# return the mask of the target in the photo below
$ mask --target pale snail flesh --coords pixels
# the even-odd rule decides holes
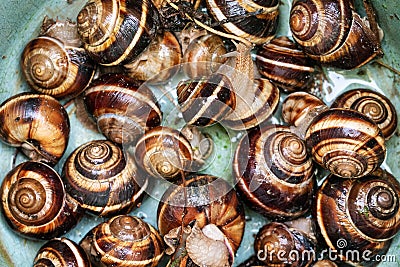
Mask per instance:
[[[132,157],[128,154],[124,152],[122,147],[107,140],[94,140],[83,144],[74,150],[64,164],[62,176],[67,193],[87,212],[100,216],[109,216],[118,213],[120,214],[130,212],[135,206],[139,206],[146,190],[148,186],[148,180],[146,176],[139,174],[135,163]]]
[[[61,236],[73,228],[80,220],[82,216],[82,211],[76,203],[66,195],[63,182],[61,178],[55,170],[49,166],[43,163],[32,161],[28,161],[18,165],[9,172],[3,180],[1,189],[2,211],[9,226],[15,231],[25,237],[36,239],[50,239]]]
[[[378,169],[369,175],[356,179],[343,179],[334,175],[329,175],[318,190],[316,196],[315,208],[318,227],[327,246],[333,250],[342,250],[344,253],[338,257],[344,261],[356,261],[356,259],[346,258],[346,251],[351,250],[356,250],[362,253],[366,250],[370,251],[369,256],[373,257],[386,252],[390,244],[390,240],[397,234],[400,228],[399,196],[400,190],[400,184],[391,174],[382,169]],[[357,264],[367,264],[362,257]]]
[[[155,228],[143,220],[137,217],[128,215],[119,215],[101,223],[90,230],[80,242],[80,246],[85,250],[94,266],[105,266],[110,267],[120,265],[130,267],[156,267],[164,254],[164,246],[162,238]]]
[[[325,111],[316,116],[307,130],[305,137],[306,143],[315,162],[334,174],[344,178],[358,178],[366,175],[377,169],[383,162],[386,156],[386,148],[385,141],[382,132],[376,124],[367,116],[354,110],[338,108],[332,108]]]
[[[65,237],[55,238],[47,242],[41,247],[37,253],[33,262],[33,267],[60,266],[92,267],[92,266],[88,257],[85,251],[76,243],[72,240]]]
[[[366,115],[372,119],[379,127],[382,131],[382,133],[387,141],[395,132],[397,127],[397,113],[395,108],[391,101],[387,97],[380,93],[376,91],[369,89],[360,88],[358,89],[354,89],[347,91],[336,97],[334,101],[331,105],[331,108],[348,108],[356,110]]]
[[[0,105],[0,137],[3,142],[11,146],[19,147],[26,156],[31,159],[44,162],[50,165],[55,165],[63,155],[68,145],[70,130],[70,124],[68,115],[61,103],[51,96],[31,93],[20,93],[9,98]]]
[[[83,41],[85,49],[96,62],[103,65],[117,65],[129,63],[148,47],[150,43],[155,37],[158,29],[160,25],[158,11],[150,0],[145,0],[141,1],[137,0],[132,1],[120,0],[107,1],[105,0],[91,0],[86,3],[77,16],[78,33]]]

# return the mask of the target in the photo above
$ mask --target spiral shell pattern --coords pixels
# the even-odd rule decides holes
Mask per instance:
[[[128,215],[118,215],[102,223],[90,230],[80,243],[83,248],[96,266],[116,266],[121,265],[131,267],[156,267],[164,254],[164,246],[162,238],[156,230],[149,224],[137,217]]]
[[[333,108],[325,111],[316,116],[306,133],[305,139],[313,157],[314,161],[335,175],[346,178],[358,178],[366,175],[377,169],[382,163],[386,156],[386,151],[385,140],[380,129],[369,117],[354,110],[337,108]]]
[[[74,96],[81,93],[91,81],[95,71],[95,64],[83,48],[67,46],[57,39],[45,36],[41,36],[30,41],[25,47],[21,57],[21,62],[22,72],[27,82],[35,91],[53,96],[59,98],[67,96]]]
[[[9,145],[16,147],[21,147],[25,155],[32,160],[42,161],[51,165],[55,165],[63,155],[68,144],[70,131],[70,124],[68,115],[65,109],[57,100],[50,96],[31,93],[20,93],[9,98],[0,105],[0,139]]]
[[[395,107],[387,97],[378,92],[373,90],[360,88],[361,89],[356,89],[350,90],[339,95],[331,105],[331,108],[348,108],[356,110],[366,115],[372,119],[379,127],[382,131],[383,135],[386,140],[392,136],[396,130],[397,126],[397,115]]]
[[[90,260],[84,250],[77,244],[73,241],[64,237],[59,238],[55,238],[49,241],[42,246],[37,253],[33,263],[33,267],[59,266],[66,266],[87,267],[91,266]]]
[[[158,12],[150,0],[135,0],[131,1],[121,0],[91,0],[83,7],[77,16],[78,33],[83,41],[85,48],[89,54],[97,63],[105,65],[115,65],[128,63],[145,50],[150,43],[155,37],[160,24]]]
[[[166,179],[172,179],[177,177],[182,172],[190,171],[191,169],[192,161],[194,160],[193,149],[189,141],[178,131],[172,128],[159,126],[148,131],[138,142],[135,149],[135,159],[139,167],[154,177],[162,177]]]
[[[251,207],[261,214],[270,218],[279,220],[298,217],[308,211],[311,206],[311,202],[315,183],[313,175],[314,170],[312,160],[308,155],[306,147],[304,142],[290,131],[288,127],[277,125],[260,128],[255,128],[248,132],[240,141],[234,156],[233,170],[234,176],[237,182],[236,187],[238,192],[249,205]]]
[[[26,237],[37,239],[49,239],[63,235],[75,226],[81,218],[82,213],[78,206],[70,199],[66,195],[63,182],[57,172],[47,165],[39,162],[27,161],[17,166],[8,173],[4,179],[2,185],[1,190],[2,210],[10,227],[18,233]]]
[[[162,113],[155,97],[151,90],[144,85],[139,86],[139,82],[121,74],[105,74],[93,81],[89,88],[84,92],[84,101],[87,112],[96,120],[99,129],[107,139],[120,144],[128,144],[136,141],[146,130],[160,125],[162,118]]]
[[[105,216],[117,213],[129,212],[134,206],[138,206],[141,201],[148,184],[147,177],[139,175],[137,171],[136,166],[132,158],[123,151],[121,147],[116,144],[106,140],[94,140],[86,143],[80,146],[69,156],[64,165],[62,178],[65,184],[66,191],[72,198],[76,200],[83,209],[100,216]]]

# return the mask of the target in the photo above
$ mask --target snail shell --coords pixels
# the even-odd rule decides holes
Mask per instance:
[[[180,106],[183,117],[187,124],[198,126],[209,126],[222,120],[226,115],[234,110],[236,105],[236,97],[233,91],[233,87],[229,79],[224,74],[216,73],[206,77],[202,77],[180,82],[177,86],[177,90],[178,102]]]
[[[350,69],[359,67],[367,63],[382,52],[378,39],[369,27],[354,10],[352,1],[336,0],[323,1],[313,0],[294,0],[291,10],[289,22],[291,31],[295,40],[311,58],[320,62],[328,65],[346,69]]]
[[[192,161],[194,160],[193,149],[189,141],[178,131],[172,128],[160,126],[147,131],[143,137],[139,139],[135,148],[135,159],[139,167],[154,177],[162,177],[166,179],[173,179],[179,176],[182,171],[187,171],[191,170]]]
[[[118,215],[96,226],[87,233],[80,243],[81,247],[85,250],[92,262],[96,266],[116,266],[118,265],[130,267],[156,267],[164,254],[164,245],[161,237],[154,227],[137,217],[128,215]]]
[[[316,253],[314,244],[303,234],[295,229],[289,227],[282,223],[276,222],[272,222],[263,226],[258,232],[255,238],[254,245],[254,249],[257,255],[257,258],[267,266],[309,266],[312,262]],[[295,257],[296,254],[300,257]]]
[[[220,24],[224,30],[235,35],[243,38],[255,44],[262,44],[271,40],[276,34],[278,24],[279,6],[279,1],[275,0],[257,1],[239,1],[225,0],[221,1],[211,0],[206,0],[207,9],[212,17]]]
[[[288,127],[276,125],[260,128],[255,128],[249,131],[248,134],[243,136],[239,143],[233,159],[233,170],[234,176],[237,182],[236,187],[238,192],[247,203],[255,210],[263,215],[275,220],[279,220],[295,218],[300,216],[307,212],[311,206],[311,202],[315,183],[313,175],[314,170],[312,160],[308,155],[306,147],[304,142],[290,131]]]
[[[20,164],[7,173],[3,181],[1,189],[2,210],[8,224],[13,230],[25,237],[36,239],[49,239],[63,235],[75,226],[81,218],[82,214],[81,210],[75,202],[66,195],[64,185],[60,177],[56,171],[44,163],[29,161]]]
[[[104,65],[112,65],[125,64],[131,61],[147,48],[150,43],[155,37],[160,24],[158,12],[150,0],[137,0],[131,1],[121,0],[117,1],[95,0],[91,0],[81,9],[77,16],[78,35],[79,34],[89,55],[98,63]]]
[[[358,178],[366,175],[377,169],[385,159],[386,153],[385,141],[381,131],[377,125],[367,116],[354,110],[337,108],[333,108],[325,111],[316,116],[309,127],[306,133],[305,138],[306,143],[315,162],[336,175],[345,178]]]
[[[282,36],[272,40],[269,43],[265,44],[257,51],[256,62],[258,69],[262,76],[268,79],[277,85],[277,86],[285,91],[290,92],[301,90],[306,90],[311,84],[313,80],[314,67],[312,63],[302,50],[299,49],[296,44],[292,42],[287,36]]]
[[[227,58],[222,56],[228,52],[221,37],[217,35],[213,34],[206,34],[195,39],[191,41],[184,53],[182,63],[187,63],[183,65],[183,69],[190,78],[194,78],[204,76],[208,76],[216,72],[220,65],[225,63]]]
[[[20,147],[25,155],[32,160],[42,161],[51,165],[55,165],[63,155],[68,144],[70,129],[69,117],[65,109],[57,100],[50,96],[30,93],[20,93],[9,98],[0,105],[0,138],[7,144],[16,147]]]
[[[83,144],[73,151],[64,164],[63,173],[62,177],[64,182],[67,193],[85,210],[100,216],[107,216],[118,213],[127,213],[135,206],[139,205],[148,186],[148,178],[138,174],[135,163],[132,158],[125,153],[120,146],[107,140],[95,140]]]
[[[180,45],[173,33],[167,31],[162,34],[160,34],[150,43],[149,47],[132,62],[128,64],[124,65],[126,73],[131,77],[139,80],[146,81],[149,83],[165,83],[179,71],[179,65],[182,60],[182,53]]]
[[[37,253],[33,263],[33,267],[59,266],[69,266],[86,267],[90,267],[91,265],[90,261],[85,251],[77,244],[73,241],[64,237],[59,238],[55,238],[47,242],[41,247]]]
[[[158,103],[154,95],[149,88],[143,85],[139,87],[139,82],[121,74],[105,74],[93,81],[89,88],[84,92],[84,101],[87,111],[95,120],[100,131],[105,137],[113,142],[127,144],[135,141],[147,130],[160,125],[162,118],[162,114]]]
[[[355,261],[357,259],[346,258],[346,251],[351,250],[357,250],[361,255],[365,250],[369,250],[372,259],[374,255],[385,253],[390,243],[390,239],[394,237],[398,231],[400,226],[400,216],[399,203],[400,183],[389,173],[381,169],[377,170],[366,176],[356,179],[343,179],[334,175],[329,175],[317,192],[316,196],[315,209],[317,221],[323,240],[330,249],[343,251],[339,257],[343,260],[351,260]]]
[[[331,108],[348,108],[356,110],[366,115],[372,119],[379,127],[382,131],[384,137],[387,140],[393,135],[396,130],[397,126],[397,115],[396,110],[394,106],[388,98],[380,93],[369,89],[359,88],[361,89],[355,89],[345,92],[338,96],[335,100],[331,105]]]
[[[158,207],[157,216],[158,228],[163,237],[173,229],[188,225],[195,220],[198,226],[201,230],[207,225],[213,224],[221,231],[228,241],[229,250],[236,252],[241,242],[243,236],[245,223],[244,212],[243,206],[233,188],[224,180],[214,176],[197,174],[189,177],[188,176],[184,186],[171,185],[164,193]]]

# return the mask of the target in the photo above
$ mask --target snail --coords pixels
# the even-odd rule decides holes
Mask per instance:
[[[165,31],[163,34],[159,34],[150,44],[148,48],[133,61],[128,64],[124,65],[125,72],[131,77],[140,80],[153,84],[154,83],[165,83],[179,71],[179,65],[182,60],[182,53],[180,45],[178,41],[172,32]]]
[[[77,16],[77,23],[78,33],[84,45],[84,47],[95,62],[104,65],[122,65],[130,62],[146,49],[155,37],[160,26],[158,11],[150,0],[136,0],[132,1],[120,0],[115,1],[99,0],[89,0],[79,12]]]
[[[198,127],[190,125],[186,125],[186,126],[182,128],[181,133],[190,143],[193,151],[194,159],[193,166],[195,163],[197,167],[194,167],[196,170],[201,167],[210,156],[213,152],[214,148],[214,144],[212,136],[207,133],[203,133]]]
[[[367,257],[372,259],[375,255],[379,255],[386,252],[391,240],[398,232],[400,225],[399,195],[400,185],[398,181],[388,172],[382,169],[378,169],[370,174],[357,179],[344,179],[332,174],[327,177],[316,193],[315,210],[315,214],[320,233],[320,238],[330,249],[335,251],[338,255],[338,259],[364,265],[368,265],[367,259],[363,257],[357,259],[346,252],[351,251],[358,251],[362,256],[365,250],[369,250]]]
[[[62,105],[54,98],[50,96],[33,93],[19,93],[5,100],[0,106],[0,139],[5,143],[14,147],[19,147],[26,156],[32,160],[41,161],[53,166],[58,162],[63,155],[68,144],[70,131],[70,124],[68,114]]]
[[[201,36],[208,35],[208,34],[207,30],[203,29],[204,28],[195,27],[192,25],[186,25],[186,26],[183,30],[179,32],[175,32],[177,38],[181,46],[182,50],[182,54],[185,55],[187,48],[195,39],[199,39]]]
[[[72,240],[65,237],[51,239],[41,246],[34,259],[33,264],[34,267],[57,266],[69,266],[86,267],[90,267],[91,265],[90,261],[85,251],[76,243]]]
[[[95,71],[95,64],[83,48],[76,44],[78,37],[75,37],[74,32],[76,33],[76,25],[69,21],[62,22],[60,21],[51,21],[45,19],[46,28],[41,36],[35,38],[29,41],[25,46],[21,56],[21,66],[22,72],[29,86],[34,90],[40,93],[47,94],[57,98],[62,98],[67,96],[72,97],[78,95],[83,91],[93,78]]]
[[[272,40],[257,50],[256,59],[256,64],[262,76],[270,80],[283,90],[287,92],[290,92],[308,89],[313,80],[315,70],[313,64],[303,51],[299,49],[295,43],[285,36],[281,36]]]
[[[183,259],[186,254],[196,265],[203,266],[231,266],[233,262],[233,256],[240,244],[243,236],[245,223],[244,212],[243,206],[232,187],[224,180],[211,175],[199,174],[194,174],[185,178],[187,178],[184,184],[176,185],[171,185],[164,193],[159,204],[157,214],[157,220],[158,228],[165,241],[169,247],[168,254],[175,254],[170,261],[179,261],[175,253],[182,249],[188,253],[180,255]],[[202,252],[208,251],[207,255]]]
[[[122,74],[105,74],[94,80],[84,93],[84,102],[87,112],[94,118],[101,133],[108,139],[114,142],[122,144],[128,144],[135,141],[147,130],[160,125],[162,119],[162,114],[158,103],[154,95],[149,88],[144,85],[141,87],[139,82]]]
[[[384,137],[387,140],[393,135],[396,130],[397,126],[397,115],[395,107],[387,97],[376,91],[369,89],[362,88],[358,88],[347,91],[337,96],[333,103],[331,104],[331,108],[349,108],[354,109],[366,115],[372,119],[379,127],[382,131]]]
[[[95,215],[104,216],[126,213],[133,209],[135,206],[139,206],[146,190],[148,186],[148,180],[146,176],[139,174],[135,164],[133,158],[123,151],[122,147],[108,140],[93,140],[81,145],[72,152],[66,160],[64,164],[62,176],[65,186],[66,192],[85,210]]]
[[[153,177],[162,177],[168,180],[172,180],[175,178],[179,177],[182,171],[190,171],[194,160],[194,152],[190,143],[179,131],[169,127],[162,126],[158,126],[146,132],[138,141],[135,147],[135,160],[140,168]]]
[[[323,64],[345,69],[352,69],[360,67],[366,64],[374,58],[383,54],[377,35],[371,30],[369,26],[355,11],[352,1],[334,0],[323,1],[317,0],[294,0],[290,13],[289,25],[294,39],[302,48],[309,57]]]
[[[118,265],[130,267],[145,267],[143,266],[153,267],[157,266],[164,254],[164,245],[161,237],[155,228],[138,217],[127,215],[119,215],[113,217],[106,221],[101,223],[90,230],[79,243],[80,245],[89,256],[91,261],[94,266],[116,266]]]
[[[305,141],[314,161],[324,168],[336,175],[345,178],[358,178],[367,175],[377,169],[383,162],[386,156],[386,150],[385,141],[382,132],[376,124],[366,115],[350,109],[336,108],[332,108],[324,111],[317,115],[312,121],[305,134]]]
[[[274,220],[285,220],[299,217],[304,214],[310,209],[315,183],[313,163],[311,157],[307,153],[307,149],[305,143],[298,137],[290,131],[289,127],[277,125],[270,125],[260,128],[254,128],[241,138],[234,155],[233,162],[233,175],[237,182],[236,189],[241,196],[248,204],[248,206],[267,217]]]
[[[257,259],[267,266],[309,266],[314,260],[316,253],[315,243],[308,239],[306,235],[296,229],[289,227],[283,223],[277,222],[270,222],[262,227],[258,232],[255,238],[254,245],[254,249],[257,255]]]
[[[1,187],[1,205],[3,213],[9,226],[17,233],[25,237],[33,239],[50,239],[61,236],[73,228],[80,220],[82,216],[82,211],[76,203],[66,194],[62,180],[56,171],[51,167],[43,163],[32,161],[27,161],[18,165],[6,174]]]
[[[217,35],[213,34],[207,34],[198,37],[190,42],[188,46],[183,55],[182,63],[187,63],[183,65],[183,69],[190,78],[194,78],[204,76],[208,76],[215,72],[219,67],[222,64],[228,59],[223,56],[228,52],[225,46],[222,38]]]
[[[261,44],[269,42],[276,34],[278,24],[279,6],[279,1],[271,0],[261,2],[259,1],[236,1],[226,0],[222,1],[206,0],[207,10],[215,21],[226,31],[249,41],[255,44]]]

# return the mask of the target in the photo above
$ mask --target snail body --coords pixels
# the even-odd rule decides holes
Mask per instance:
[[[370,251],[370,257],[386,252],[391,240],[399,230],[399,194],[400,184],[389,172],[379,169],[370,174],[358,179],[343,179],[334,175],[329,175],[318,190],[316,195],[315,210],[317,222],[322,240],[328,247],[336,251],[342,250],[339,256],[340,259],[346,261],[356,261],[356,259],[346,258],[346,251],[351,250],[356,250],[362,253],[366,250]],[[359,265],[366,259],[359,259]]]
[[[315,162],[334,174],[344,178],[358,178],[366,175],[377,169],[382,163],[386,156],[386,151],[385,140],[379,127],[367,116],[354,110],[338,108],[333,108],[324,111],[317,115],[312,121],[306,132],[305,141]]]
[[[87,111],[95,120],[100,131],[108,139],[114,142],[126,144],[134,142],[147,130],[160,125],[162,114],[158,103],[154,95],[148,87],[144,86],[140,86],[139,82],[125,75],[119,74],[105,74],[93,81],[84,94],[84,103]]]
[[[55,266],[68,266],[87,267],[91,266],[90,260],[85,252],[78,244],[68,238],[62,237],[60,238],[55,238],[47,242],[40,248],[35,257],[33,264],[34,267]]]
[[[80,242],[80,246],[85,250],[94,266],[115,266],[118,264],[123,264],[123,266],[136,267],[156,267],[164,254],[164,245],[161,237],[154,227],[137,217],[128,215],[118,215],[96,226],[90,230]]]
[[[107,140],[95,140],[83,144],[73,151],[64,164],[62,177],[64,182],[67,193],[85,210],[93,214],[101,216],[108,216],[118,213],[126,213],[136,206],[140,204],[148,185],[147,177],[140,175],[132,158],[124,152],[120,146]]]
[[[68,144],[70,131],[70,124],[68,114],[62,105],[54,98],[50,96],[32,93],[20,93],[9,98],[0,105],[0,137],[3,142],[11,146],[20,147],[24,154],[29,158],[33,160],[41,161],[53,166],[58,162],[63,155]]]
[[[28,161],[18,165],[9,172],[4,179],[1,188],[2,210],[8,224],[12,229],[22,236],[34,239],[50,239],[61,236],[73,228],[80,220],[82,216],[82,211],[79,207],[66,193],[61,178],[55,170],[49,166],[43,163],[32,161]]]
[[[301,216],[310,209],[314,186],[314,170],[312,159],[308,156],[306,147],[304,142],[290,131],[288,127],[276,125],[260,128],[256,128],[249,131],[240,141],[234,156],[233,165],[233,170],[234,176],[237,182],[236,187],[238,192],[247,203],[255,210],[263,215],[275,220],[292,219]]]
[[[102,0],[93,0],[87,2],[77,15],[77,21],[78,33],[83,43],[86,50],[93,59],[98,63],[104,65],[119,65],[129,63],[148,47],[150,43],[155,37],[158,29],[160,25],[158,11],[150,0],[139,1],[113,0],[114,1]]]

